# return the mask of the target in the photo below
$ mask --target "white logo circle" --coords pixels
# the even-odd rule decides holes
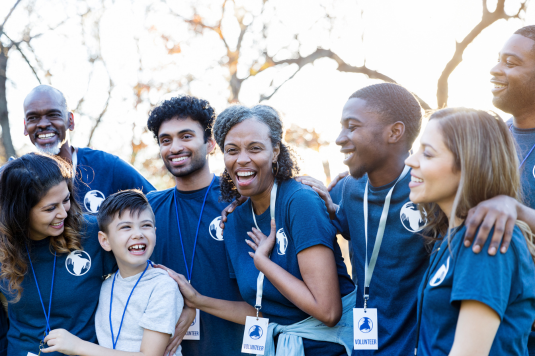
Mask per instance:
[[[218,241],[223,241],[222,229],[219,225],[221,220],[221,216],[217,216],[210,224],[209,227],[209,232],[212,238]]]
[[[67,257],[65,263],[67,271],[72,275],[77,276],[81,276],[85,274],[90,270],[91,266],[91,259],[90,255],[86,252],[81,250],[77,250],[71,252]]]
[[[92,190],[88,192],[87,192],[84,198],[84,205],[87,211],[93,213],[97,213],[102,203],[105,199],[105,197],[103,193],[97,190]]]
[[[422,218],[421,214],[417,206],[413,203],[409,201],[402,206],[400,213],[400,217],[402,224],[408,231],[413,232],[417,232],[421,231],[427,222],[425,217]]]
[[[535,166],[534,164],[533,171],[532,171],[534,178],[535,176]]]
[[[442,265],[429,282],[430,286],[434,287],[439,285],[443,282],[447,275],[449,268],[450,257],[448,257],[446,265]]]
[[[282,228],[277,231],[276,235],[277,247],[277,251],[279,255],[285,255],[288,245],[288,240],[283,228]]]

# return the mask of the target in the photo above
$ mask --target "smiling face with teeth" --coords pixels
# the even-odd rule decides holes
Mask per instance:
[[[25,119],[24,124],[24,134],[28,136],[37,149],[48,154],[58,155],[63,149],[66,153],[70,148],[67,131],[74,129],[74,123],[73,114],[67,111],[65,100],[62,94],[54,88],[47,86],[39,86],[32,91],[26,98],[24,102]]]
[[[70,194],[66,181],[61,183],[49,189],[46,195],[30,210],[29,221],[29,235],[32,240],[42,240],[48,237],[61,235],[64,231],[64,223],[70,209]]]
[[[521,35],[513,34],[505,44],[499,53],[498,62],[491,70],[492,79],[491,80],[492,85],[493,103],[497,108],[513,115],[518,119],[525,115],[532,115],[535,109],[535,41]]]
[[[270,137],[270,131],[268,126],[264,123],[254,118],[249,118],[237,124],[230,129],[225,138],[224,147],[224,156],[225,166],[239,193],[244,196],[252,197],[256,197],[270,194],[270,188],[272,187],[274,180],[272,169],[273,164],[276,163],[280,150],[279,146],[273,147]]]
[[[419,150],[414,154],[405,160],[405,164],[411,167],[411,181],[409,185],[411,192],[409,197],[412,202],[417,204],[424,203],[437,203],[443,211],[450,209],[453,204],[460,182],[461,174],[460,170],[455,169],[455,159],[454,155],[445,144],[439,121],[435,119],[429,121],[421,137]]]
[[[121,214],[117,213],[112,221],[108,224],[107,231],[99,231],[99,241],[102,247],[107,251],[112,251],[117,261],[120,272],[123,278],[134,275],[143,271],[146,266],[147,261],[152,254],[156,241],[154,216],[149,207],[141,211],[137,214],[127,210]]]

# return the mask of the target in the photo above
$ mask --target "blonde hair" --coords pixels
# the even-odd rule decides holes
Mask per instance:
[[[499,116],[493,112],[464,108],[449,108],[435,111],[428,120],[437,120],[446,146],[453,154],[454,158],[453,170],[461,173],[460,182],[457,190],[450,218],[434,203],[420,204],[420,209],[426,212],[428,221],[425,228],[425,235],[436,239],[440,236],[446,236],[450,239],[449,232],[455,221],[454,217],[465,220],[469,210],[484,201],[499,195],[506,195],[522,201],[522,195],[520,179],[519,164],[514,140],[507,126]],[[529,251],[535,262],[535,252],[534,237],[528,225],[517,219],[516,223],[526,240]]]

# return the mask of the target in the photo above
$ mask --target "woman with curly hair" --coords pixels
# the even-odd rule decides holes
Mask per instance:
[[[98,239],[98,226],[95,217],[82,215],[80,205],[76,202],[73,187],[72,167],[57,157],[31,152],[5,165],[0,175],[0,289],[7,299],[10,324],[8,335],[8,356],[39,354],[43,339],[50,330],[58,328],[66,329],[84,340],[96,342],[94,317],[97,306],[103,276],[111,273],[115,263],[113,256],[101,248]]]
[[[429,265],[418,292],[418,325],[419,339],[417,343],[418,355],[527,355],[528,338],[535,316],[535,276],[533,235],[526,223],[519,221],[506,227],[513,235],[508,253],[499,253],[494,256],[484,253],[475,254],[463,244],[466,227],[464,223],[471,209],[481,202],[500,195],[521,199],[519,163],[513,138],[507,126],[497,115],[479,110],[460,108],[450,108],[440,110],[432,114],[422,135],[420,149],[405,161],[411,168],[410,199],[426,212],[427,222],[424,233],[435,242]],[[489,249],[490,238],[483,250]]]
[[[293,154],[282,141],[282,123],[276,110],[268,106],[258,105],[251,108],[235,105],[223,111],[217,119],[214,128],[215,138],[224,154],[225,170],[221,178],[221,195],[226,202],[242,196],[249,197],[248,201],[235,209],[225,225],[225,242],[228,253],[231,276],[237,280],[244,302],[223,301],[203,296],[194,290],[184,277],[174,275],[189,306],[244,325],[248,316],[254,319],[258,316],[269,319],[269,328],[250,327],[246,332],[253,341],[267,335],[264,355],[275,355],[274,339],[278,338],[276,350],[277,355],[350,355],[352,347],[352,309],[355,299],[354,286],[347,273],[336,238],[336,229],[331,225],[323,200],[310,188],[292,179],[298,171]],[[249,346],[243,344],[242,351]]]

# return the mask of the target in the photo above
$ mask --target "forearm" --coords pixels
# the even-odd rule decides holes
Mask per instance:
[[[316,298],[304,281],[297,278],[268,258],[262,258],[258,263],[257,268],[264,273],[266,277],[283,296],[304,312],[327,324],[332,324],[337,315],[341,315],[342,306],[339,291],[338,280],[335,275],[334,288],[326,293],[334,295],[335,299],[329,298]]]
[[[518,220],[520,220],[524,222],[529,226],[533,233],[534,231],[535,233],[535,210],[527,206],[526,206],[519,202],[517,202],[517,212]]]
[[[80,356],[151,356],[140,352],[130,352],[115,350],[103,347],[99,345],[89,342],[85,341],[81,341],[78,346],[76,354]]]
[[[248,316],[256,316],[256,309],[252,306],[245,302],[230,301],[212,298],[204,296],[200,296],[195,302],[195,308],[199,309],[205,312],[215,316],[238,324],[245,325],[247,315]]]

